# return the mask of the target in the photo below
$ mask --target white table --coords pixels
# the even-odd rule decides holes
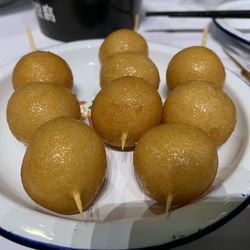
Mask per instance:
[[[0,9],[0,66],[8,62],[29,52],[30,50],[25,30],[28,25],[32,30],[35,42],[38,49],[44,49],[48,47],[55,46],[63,42],[50,39],[43,35],[40,30],[31,5],[30,1],[26,0],[20,0],[15,3]],[[164,19],[152,19],[150,20],[142,20],[139,30],[148,41],[164,43],[182,48],[196,44],[200,44],[202,35],[201,30],[209,23],[210,19],[189,19],[185,21],[174,19],[168,20]],[[250,228],[249,224],[250,218],[250,207],[219,229],[200,239],[176,248],[180,250],[194,250],[198,249],[209,250],[213,249],[242,250],[250,250]],[[225,66],[240,75],[240,70],[224,53],[219,43],[220,39],[220,35],[212,25],[211,29],[212,35],[208,36],[207,46],[213,49],[221,58]],[[180,8],[199,9],[205,6],[197,5],[198,1],[186,0],[177,0],[168,4],[168,9],[176,9]],[[17,244],[1,236],[0,237],[0,249],[7,250],[26,250],[30,248]],[[152,9],[156,4],[159,8],[164,1],[157,0],[155,1],[146,1],[146,7]],[[145,32],[145,30],[156,29],[167,29],[167,31],[151,32]],[[192,27],[193,31],[188,31],[187,27]],[[180,32],[176,32],[177,29],[185,29]],[[207,6],[213,9],[214,5]],[[217,3],[219,1],[210,1]],[[186,27],[183,28],[183,23]]]

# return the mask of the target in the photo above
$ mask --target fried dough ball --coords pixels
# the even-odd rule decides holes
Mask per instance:
[[[141,135],[150,128],[159,124],[161,120],[162,112],[162,103],[161,98],[156,89],[141,78],[126,76],[114,81],[109,84],[99,92],[93,102],[92,109],[92,118],[93,126],[102,139],[108,144],[115,147],[133,147]]]
[[[39,83],[48,82],[58,84],[68,88],[71,88],[73,84],[73,77],[72,72],[69,66],[65,60],[61,57],[51,52],[39,51],[35,51],[25,55],[19,60],[15,66],[12,77],[13,88],[16,89],[26,84],[35,82]]]
[[[28,144],[35,131],[45,122],[54,118],[62,116],[78,119],[80,119],[80,109],[78,101],[74,95],[72,94],[70,90],[62,86],[56,84],[48,83],[39,84],[35,83],[30,83],[19,88],[13,93],[8,102],[7,107],[7,121],[10,129],[15,137],[20,141],[26,144]]]
[[[141,137],[136,145],[134,153],[134,168],[137,179],[141,187],[156,201],[163,206],[168,206],[169,200],[172,205],[182,205],[196,199],[206,192],[212,184],[217,172],[218,162],[218,158],[215,144],[210,139],[205,132],[198,128],[189,125],[177,124],[163,124],[149,130]]]
[[[218,146],[226,142],[226,141],[234,130],[236,123],[236,108],[230,97],[221,89],[209,83],[200,81],[195,81],[180,86],[171,91],[164,105],[163,118],[163,123],[181,123],[193,125],[198,127],[205,131],[208,135],[216,144]]]
[[[148,53],[148,46],[146,40],[138,33],[132,30],[128,29],[119,29],[109,34],[105,39],[101,45],[99,51],[99,58],[101,63],[102,63],[110,56],[116,53],[121,52],[134,52],[146,55],[147,57]]]
[[[36,132],[31,142],[26,151],[23,161],[21,171],[21,179],[25,190],[32,200],[44,207],[55,212],[63,214],[72,214],[84,211],[88,208],[100,192],[105,177],[106,165],[106,156],[104,146],[101,140],[97,135],[92,128],[80,121],[68,118],[61,117],[49,121],[42,125]]]
[[[102,88],[112,81],[116,79],[120,78],[124,76],[131,76],[140,77],[146,80],[157,89],[160,81],[159,72],[156,66],[151,59],[144,55],[136,53],[122,52],[121,53],[117,53],[111,56],[102,64],[100,72],[100,84]]]
[[[225,80],[225,70],[223,65],[221,61],[217,55],[210,49],[206,47],[202,46],[193,46],[184,49],[177,53],[171,60],[168,66],[166,74],[166,79],[168,87],[171,90],[178,86],[194,80],[201,80],[210,82],[214,84],[219,87],[223,87]]]

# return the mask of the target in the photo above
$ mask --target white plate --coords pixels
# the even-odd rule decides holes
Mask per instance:
[[[225,87],[226,92],[230,95],[236,105],[237,111],[237,125],[229,140],[219,150],[219,170],[213,186],[204,197],[190,204],[175,210],[168,217],[161,210],[152,204],[155,203],[143,194],[138,186],[133,175],[132,152],[117,152],[107,149],[109,174],[107,184],[101,196],[90,210],[85,213],[83,217],[78,215],[70,216],[62,216],[48,211],[35,204],[26,194],[23,189],[20,178],[20,169],[25,147],[12,136],[6,121],[6,104],[13,91],[11,83],[11,74],[16,61],[1,68],[0,81],[0,208],[0,234],[20,243],[42,249],[57,247],[63,247],[73,249],[117,249],[138,248],[165,244],[169,247],[198,238],[223,224],[247,206],[249,202],[250,184],[250,146],[249,142],[250,112],[249,105],[250,89],[239,77],[228,71]],[[99,89],[99,73],[98,50],[101,40],[90,40],[65,44],[50,50],[66,59],[73,71],[75,79],[75,91],[79,99],[87,101],[87,106],[91,105],[91,102]],[[165,72],[169,61],[178,49],[169,46],[149,43],[150,57],[156,64],[160,72],[161,81],[159,90],[164,101],[166,97]]]
[[[250,17],[248,18],[218,18],[214,19],[215,24],[222,30],[228,34],[237,41],[244,45],[250,46]],[[218,10],[250,10],[250,1],[248,0],[241,0],[239,1],[227,2],[219,6]]]

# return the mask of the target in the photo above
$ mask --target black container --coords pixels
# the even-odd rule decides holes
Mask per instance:
[[[141,4],[141,0],[33,0],[35,10],[41,30],[46,36],[63,41],[69,41],[96,38],[103,38],[116,29],[125,28],[133,29],[135,21],[135,16],[139,13],[139,9]]]

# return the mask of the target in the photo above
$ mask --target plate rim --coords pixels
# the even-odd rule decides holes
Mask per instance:
[[[222,19],[223,22],[223,18],[213,18],[213,21],[219,29],[220,29],[237,40],[247,45],[250,45],[250,38],[245,38],[236,34],[235,35],[234,29],[231,31],[227,29],[222,25],[220,23]],[[249,1],[245,0],[239,0],[241,1],[231,2],[226,2],[218,7],[217,9],[223,8],[229,6],[234,6],[236,2],[237,3],[241,2],[245,3],[249,3]]]
[[[246,208],[250,203],[250,194],[243,201],[239,202],[238,206],[236,207],[226,215],[213,223],[213,224],[207,226],[203,228],[198,231],[188,235],[183,238],[178,239],[165,243],[161,245],[149,246],[145,248],[164,249],[167,247],[176,247],[200,238],[209,233],[217,229],[233,218]],[[0,235],[15,242],[23,245],[29,247],[34,247],[38,249],[63,249],[72,250],[87,249],[85,248],[75,248],[62,246],[48,243],[41,241],[39,241],[19,235],[7,230],[0,226]],[[89,43],[96,44],[91,46],[94,47],[102,41],[102,39],[92,39],[90,40],[79,41],[58,45],[60,46],[54,46],[50,48],[46,48],[46,50],[57,51],[62,49],[68,46],[81,45],[84,43],[87,48]],[[171,45],[151,42],[149,42],[149,47],[165,48],[168,47],[173,49],[171,50],[180,50],[180,48],[175,47]],[[1,67],[7,68],[13,65],[13,61],[6,64]],[[235,75],[243,81],[243,79],[230,70],[229,71]]]
[[[225,216],[214,223],[194,233],[179,239],[174,240],[160,245],[150,246],[142,248],[136,248],[139,249],[154,249],[161,250],[168,248],[172,248],[187,244],[195,240],[197,240],[210,233],[213,232],[221,227],[234,218],[244,210],[250,203],[250,196],[247,196],[245,200],[238,205],[238,206]],[[24,246],[34,248],[40,250],[54,250],[52,249],[61,250],[87,250],[90,248],[78,248],[66,247],[35,240],[28,238],[22,236],[11,232],[6,230],[0,226],[0,235],[7,239]],[[90,250],[98,250],[92,248]],[[133,249],[132,247],[128,249]],[[112,250],[114,249],[109,249]]]

